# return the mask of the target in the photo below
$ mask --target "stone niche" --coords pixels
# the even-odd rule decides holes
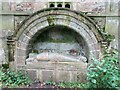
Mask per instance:
[[[80,55],[87,56],[86,47],[87,49],[87,47],[84,40],[83,39],[83,38],[71,29],[63,26],[56,26],[54,27],[50,27],[46,29],[48,30],[43,31],[36,39],[34,42],[33,48],[32,52],[41,53],[46,52],[53,53],[57,53],[65,55],[79,56]]]
[[[80,80],[81,82],[85,81],[85,78],[86,76],[84,75],[86,71],[87,65],[88,51],[88,47],[83,38],[76,32],[70,28],[69,28],[65,26],[59,26],[55,25],[57,26],[50,26],[46,28],[43,29],[42,32],[38,33],[34,37],[32,41],[32,49],[30,50],[28,58],[26,60],[26,64],[28,69],[28,73],[30,73],[32,68],[33,70],[34,68],[36,75],[37,76],[33,78],[35,79],[35,78],[39,79],[42,81],[50,81],[48,80],[57,81],[78,81]],[[81,79],[81,77],[79,79],[79,75],[81,76],[81,75],[83,76]],[[84,77],[84,79],[82,79],[83,77]]]
[[[15,66],[17,70],[21,69],[25,71],[30,75],[32,79],[38,79],[41,81],[73,81],[79,81],[81,82],[86,81],[87,65],[87,63],[92,63],[91,59],[93,55],[95,58],[99,58],[100,46],[99,48],[100,44],[99,45],[98,41],[102,41],[102,37],[100,33],[98,31],[99,29],[92,20],[88,17],[80,13],[70,10],[62,8],[48,8],[50,9],[45,9],[37,12],[27,18],[27,19],[23,21],[18,29],[14,34],[12,38],[14,40],[15,38],[15,50],[14,54]]]

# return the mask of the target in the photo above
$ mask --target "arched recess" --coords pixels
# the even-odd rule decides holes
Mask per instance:
[[[47,28],[45,27],[60,25],[71,28],[72,29],[80,35],[82,36],[87,45],[89,49],[89,63],[90,61],[91,63],[90,58],[94,57],[98,58],[99,57],[100,49],[100,45],[99,41],[103,40],[102,39],[102,35],[100,34],[98,26],[88,17],[81,13],[79,13],[75,11],[70,10],[61,8],[49,8],[51,9],[46,9],[39,11],[36,12],[30,16],[25,20],[22,23],[18,28],[14,34],[15,42],[15,49],[14,58],[16,63],[16,67],[23,66],[25,66],[25,61],[28,55],[31,45],[30,43],[35,35],[39,32],[39,33],[42,32],[42,29]]]

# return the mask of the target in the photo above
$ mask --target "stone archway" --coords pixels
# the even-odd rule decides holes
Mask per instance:
[[[91,63],[90,58],[93,57],[92,55],[97,58],[99,57],[100,49],[100,45],[98,42],[102,40],[102,37],[100,33],[99,34],[99,30],[92,20],[81,13],[77,13],[77,12],[66,9],[63,9],[54,8],[50,9],[45,9],[37,12],[32,15],[22,22],[22,23],[16,32],[15,31],[14,37],[16,41],[15,42],[15,52],[14,57],[16,68],[17,69],[24,69],[29,71],[33,70],[34,71],[35,69],[35,73],[39,73],[42,71],[40,71],[34,67],[32,68],[30,64],[27,68],[26,62],[26,58],[28,58],[28,55],[31,49],[32,43],[30,43],[34,40],[34,36],[38,34],[36,33],[41,33],[43,29],[50,26],[54,26],[58,25],[68,27],[75,31],[76,32],[80,35],[82,36],[88,47],[89,56],[88,57],[88,63]],[[86,63],[85,65],[81,64],[77,64],[80,65],[82,69],[84,69],[86,68]],[[41,74],[37,75],[37,77],[40,77]],[[81,70],[81,72],[85,72],[82,70]],[[58,76],[59,78],[59,75],[55,75]],[[55,65],[54,69],[56,67]],[[44,64],[43,62],[42,64]],[[44,73],[46,73],[45,71]],[[54,75],[53,73],[52,75]]]

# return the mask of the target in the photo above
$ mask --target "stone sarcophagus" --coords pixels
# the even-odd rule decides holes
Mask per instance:
[[[88,17],[81,13],[76,12],[68,9],[58,8],[48,8],[50,9],[46,9],[39,11],[36,12],[23,21],[12,37],[11,40],[15,43],[13,57],[16,69],[17,70],[21,69],[25,71],[30,75],[32,79],[38,79],[42,81],[72,81],[77,81],[84,82],[86,78],[87,66],[88,63],[91,63],[91,59],[92,57],[97,58],[99,58],[100,48],[100,43],[99,43],[102,39],[102,37],[99,31],[99,27]]]

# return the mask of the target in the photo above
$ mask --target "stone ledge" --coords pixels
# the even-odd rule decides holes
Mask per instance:
[[[119,13],[115,13],[105,14],[89,14],[92,12],[88,12],[88,14],[85,14],[89,17],[119,17]],[[21,16],[29,16],[34,13],[34,12],[27,14],[29,13],[23,12],[7,12],[9,11],[1,13],[0,14],[1,15],[8,15]]]
[[[82,69],[80,70],[87,68],[87,63],[83,63],[81,60],[80,63],[76,62],[49,62],[51,61],[47,62],[48,61],[44,62],[46,61],[42,62],[35,62],[31,64],[27,64],[26,67],[28,69],[46,69],[55,70],[53,69],[66,70],[64,69],[69,70],[75,70]],[[43,67],[43,65],[44,65],[44,66]]]

